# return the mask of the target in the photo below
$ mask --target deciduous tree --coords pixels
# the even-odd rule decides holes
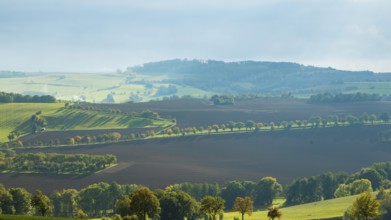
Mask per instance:
[[[193,198],[188,194],[182,191],[178,191],[174,192],[163,192],[159,199],[161,210],[160,218],[161,220],[184,219],[184,218],[189,219],[196,213],[199,209],[198,205],[194,198]]]
[[[240,131],[241,129],[242,128],[246,125],[242,122],[238,122],[237,121],[236,126]]]
[[[232,132],[236,125],[236,123],[232,121],[229,121],[227,124],[227,126],[231,131]]]
[[[210,216],[214,220],[216,220],[216,216],[221,213],[222,213],[224,209],[224,205],[225,201],[223,198],[219,197],[206,196],[201,200],[201,204],[200,211]]]
[[[232,207],[234,204],[235,199],[238,197],[244,197],[246,193],[246,190],[242,184],[238,181],[229,181],[231,182],[227,182],[221,191],[221,196],[225,201],[226,206],[228,207]]]
[[[258,205],[268,205],[272,204],[273,199],[275,198],[278,193],[282,192],[282,186],[278,183],[276,178],[270,177],[264,177],[258,182],[255,191],[255,204]]]
[[[243,197],[237,197],[235,200],[232,210],[232,211],[236,211],[240,212],[241,216],[242,216],[242,220],[244,220],[244,215],[247,214],[248,214],[250,217],[253,211],[253,202],[251,198],[249,197],[241,198]]]
[[[130,203],[130,209],[142,220],[147,220],[148,216],[153,218],[153,217],[157,216],[160,212],[160,204],[158,199],[154,194],[153,192],[148,189],[150,188],[144,187],[143,187],[130,194],[130,198],[131,202]]]
[[[32,199],[31,204],[35,209],[35,210],[43,216],[45,216],[45,214],[51,210],[51,208],[50,199],[39,190],[36,190],[36,192]]]
[[[348,214],[350,217],[368,220],[371,219],[375,218],[380,216],[380,209],[379,211],[380,204],[372,195],[372,194],[368,192],[364,192],[357,197],[353,203],[352,207],[348,210]]]
[[[9,191],[12,196],[13,200],[13,205],[15,209],[15,214],[20,215],[25,215],[29,213],[32,207],[31,206],[31,202],[32,198],[31,194],[24,189],[22,188],[10,188]]]

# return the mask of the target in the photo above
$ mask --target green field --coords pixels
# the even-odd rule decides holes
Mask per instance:
[[[176,85],[178,91],[174,94],[167,95],[167,96],[178,95],[176,96],[190,95],[197,97],[209,96],[215,94],[203,90],[188,86],[161,83],[160,81],[166,79],[166,76],[152,76],[136,74],[110,73],[30,73],[26,77],[0,78],[1,91],[25,94],[33,94],[42,95],[46,94],[54,96],[58,99],[62,100],[83,101],[94,103],[99,103],[104,102],[108,94],[112,95],[116,103],[123,103],[131,100],[136,102],[154,100],[163,98],[163,96],[156,96],[156,92],[160,86]]]
[[[47,120],[48,124],[46,128],[48,131],[71,130],[84,130],[107,129],[121,129],[132,128],[155,127],[169,126],[170,122],[163,120],[155,120],[137,117],[132,117],[122,114],[111,114],[102,112],[81,110],[77,109],[68,109],[64,108],[64,103],[11,103],[7,104],[0,104],[0,142],[8,141],[7,136],[10,132],[18,131],[23,135],[28,134],[32,132],[32,126],[30,120],[31,116],[38,111],[42,111],[43,117]]]
[[[282,219],[287,220],[301,220],[320,219],[324,219],[336,217],[341,217],[350,205],[351,206],[354,200],[358,195],[322,201],[300,205],[283,208],[280,209],[282,213]],[[245,218],[247,220],[252,220],[267,219],[267,211],[256,211],[250,216],[246,215]],[[235,217],[240,217],[240,214],[237,212],[229,212],[224,214],[224,219],[232,219]]]
[[[33,114],[38,111],[43,110],[44,115],[48,115],[55,114],[57,110],[64,106],[64,104],[58,103],[38,103],[40,104],[32,103],[28,103],[24,104],[18,103],[11,103],[9,104],[0,104],[0,142],[7,141],[7,135],[21,125],[30,119]]]

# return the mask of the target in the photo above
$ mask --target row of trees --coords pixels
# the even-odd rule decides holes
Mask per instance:
[[[240,213],[242,220],[244,219],[245,214],[251,215],[253,211],[253,200],[249,197],[236,197],[232,205],[227,207],[227,203],[222,197],[206,195],[198,201],[187,193],[180,190],[175,190],[171,189],[151,191],[147,187],[143,187],[126,196],[116,202],[116,212],[122,216],[120,217],[131,216],[130,219],[147,219],[147,217],[154,219],[168,220],[177,219],[185,219],[192,220],[201,218],[214,220],[218,219],[222,219],[224,210],[229,210]],[[269,208],[268,217],[271,219],[280,218],[282,214],[276,207]]]
[[[1,213],[6,214],[11,214],[22,215],[31,214],[35,213],[35,214],[44,216],[50,209],[50,199],[46,196],[39,190],[36,191],[35,195],[30,194],[29,192],[22,188],[11,188],[7,189],[0,183],[0,209]]]
[[[82,144],[97,143],[112,142],[116,142],[120,140],[122,136],[119,132],[111,132],[113,133],[100,134],[102,135],[94,136],[83,136],[77,135],[72,138],[69,138],[66,142],[65,144],[71,144],[69,145],[78,144]],[[51,143],[52,145],[56,145],[58,143]]]
[[[199,183],[188,183],[176,184],[169,187],[170,189],[183,191],[187,193],[198,200],[206,196],[221,196],[225,200],[228,207],[232,207],[236,197],[251,197],[254,201],[255,206],[259,207],[264,206],[268,206],[272,204],[273,199],[279,196],[282,196],[283,190],[282,186],[278,182],[276,178],[270,177],[262,177],[258,182],[250,181],[231,181],[227,182],[222,186],[217,184]]]
[[[33,214],[42,216],[49,215],[67,217],[74,217],[83,218],[101,216],[114,215],[114,219],[154,219],[168,220],[177,219],[197,219],[201,218],[214,220],[223,218],[223,214],[224,210],[230,210],[239,213],[244,220],[246,214],[251,215],[254,209],[252,197],[236,197],[233,203],[232,207],[228,207],[226,202],[221,196],[205,196],[198,201],[187,193],[180,190],[174,190],[170,188],[153,192],[146,187],[142,187],[134,185],[120,185],[116,183],[100,183],[91,185],[79,191],[73,189],[69,189],[56,192],[48,196],[37,189],[34,196],[22,188],[12,188],[6,189],[0,183],[0,207],[3,214],[33,215]],[[382,214],[383,219],[388,219],[391,214],[391,191],[382,189],[375,200],[372,194],[366,191],[356,198],[351,207],[349,207],[345,213],[344,219],[371,219],[380,217]],[[267,217],[270,219],[280,218],[282,215],[281,211],[276,207],[268,207]]]
[[[350,176],[344,173],[333,173],[329,172],[316,176],[295,179],[294,181],[285,188],[286,203],[292,205],[305,203],[346,196],[358,194],[362,192],[377,190],[383,188],[391,188],[391,162],[379,162],[381,163],[376,163],[369,167],[364,168]]]
[[[40,96],[36,95],[32,96],[28,95],[24,95],[13,93],[0,92],[0,103],[54,103],[56,102],[56,98],[54,96],[46,95]]]
[[[7,189],[0,183],[0,207],[3,214],[32,215],[49,215],[61,217],[77,217],[81,218],[114,215],[116,220],[128,215],[127,219],[158,219],[164,220],[183,219],[197,219],[202,218],[215,220],[223,215],[224,210],[230,210],[239,212],[244,220],[245,214],[251,215],[253,208],[253,200],[249,197],[236,197],[232,205],[228,207],[226,202],[222,197],[209,195],[197,200],[187,193],[182,191],[170,188],[153,192],[148,188],[135,185],[120,185],[114,182],[110,184],[102,182],[101,183],[93,184],[78,191],[74,189],[68,189],[55,192],[48,196],[37,190],[34,195],[21,188],[11,188]],[[268,214],[271,219],[282,216],[277,208],[271,207]]]
[[[326,93],[314,95],[310,96],[310,99],[307,101],[310,103],[340,103],[353,102],[374,101],[378,101],[382,98],[377,94],[373,94],[357,92],[358,93],[350,94],[341,94],[343,93],[336,94]]]
[[[106,133],[98,135],[76,135],[72,137],[61,140],[57,138],[55,139],[51,139],[45,142],[41,140],[37,140],[33,142],[28,142],[24,143],[20,140],[14,140],[18,137],[13,135],[12,143],[3,143],[3,147],[13,147],[36,146],[51,146],[70,145],[83,144],[104,143],[108,143],[117,142],[121,140],[123,141],[130,140],[135,140],[144,139],[148,137],[152,137],[156,135],[154,130],[148,130],[142,133],[131,133],[128,135],[122,135],[121,133],[117,132]]]
[[[41,191],[37,190],[35,196],[32,196],[27,190],[20,188],[12,188],[6,189],[0,183],[0,206],[2,214],[8,214],[29,215],[36,214],[44,216],[45,215],[49,215],[65,217],[78,217],[97,216],[103,216],[115,209],[116,201],[126,195],[136,190],[140,187],[136,185],[120,185],[116,183],[109,184],[107,183],[97,183],[89,186],[78,191],[74,189],[67,189],[55,192],[50,195],[44,195]]]
[[[252,120],[248,120],[244,122],[238,122],[230,121],[226,123],[219,125],[217,124],[209,125],[206,127],[201,126],[197,127],[190,127],[184,128],[174,127],[166,129],[162,134],[172,135],[201,134],[206,132],[210,134],[214,133],[238,130],[239,131],[245,130],[248,131],[259,131],[262,129],[268,129],[272,130],[277,129],[285,129],[289,130],[293,127],[299,128],[312,127],[312,128],[319,127],[333,126],[344,125],[354,125],[368,123],[372,123],[379,121],[386,123],[390,121],[391,117],[389,113],[385,112],[378,114],[369,114],[365,112],[359,116],[348,115],[344,117],[341,117],[337,115],[330,115],[323,118],[319,116],[312,116],[305,120],[284,121],[280,122],[270,122],[266,123],[260,122],[256,122]],[[391,140],[391,132],[384,132],[383,137]]]
[[[117,162],[116,156],[110,154],[102,155],[74,154],[45,153],[27,153],[19,154],[8,156],[3,153],[0,156],[0,171],[17,172],[27,172],[50,173],[76,173],[74,174],[92,173],[104,169],[109,166]]]
[[[55,216],[75,217],[80,216],[108,216],[116,213],[122,216],[135,215],[142,219],[146,216],[164,219],[182,219],[177,216],[191,219],[208,216],[212,219],[216,218],[223,211],[239,211],[242,216],[254,207],[263,208],[270,206],[276,197],[286,197],[286,205],[291,205],[311,202],[339,197],[368,192],[379,188],[379,201],[384,201],[383,215],[391,215],[391,195],[390,191],[391,185],[391,162],[382,162],[363,169],[351,175],[340,173],[326,173],[316,176],[296,179],[283,190],[282,186],[273,177],[265,177],[256,182],[250,181],[228,181],[224,185],[203,183],[185,183],[168,186],[165,190],[158,190],[154,192],[136,185],[120,185],[116,183],[100,183],[94,184],[80,190],[69,189],[56,192],[49,196],[50,200],[50,208],[45,211]],[[30,202],[12,197],[12,189],[5,192],[0,192],[0,206],[4,213],[11,214],[17,213],[21,214],[30,213],[31,208],[20,208],[18,202],[25,204],[31,204]],[[153,205],[148,210],[139,211],[144,207],[149,207],[148,203]],[[3,154],[13,154],[7,151]],[[30,198],[28,195],[22,198]]]

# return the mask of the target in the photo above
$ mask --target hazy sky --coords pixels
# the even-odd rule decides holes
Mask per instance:
[[[24,0],[0,0],[0,70],[47,71],[100,71],[120,69],[146,62],[177,58],[226,60],[291,61],[311,65],[336,67],[342,69],[384,71],[391,72],[391,0],[385,0],[206,0],[187,1],[173,0]]]

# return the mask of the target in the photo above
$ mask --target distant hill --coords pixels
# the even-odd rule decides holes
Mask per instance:
[[[228,62],[209,60],[205,61],[199,60],[178,60],[171,60],[147,63],[139,66],[130,67],[125,71],[98,73],[90,73],[26,72],[0,71],[0,85],[1,91],[33,96],[38,95],[50,95],[59,100],[84,101],[94,103],[146,102],[152,100],[183,97],[209,98],[215,95],[257,95],[266,97],[273,96],[308,98],[313,95],[328,93],[333,94],[359,93],[378,94],[384,100],[391,100],[391,73],[376,73],[369,71],[346,71],[329,68],[323,68],[288,62],[272,62],[250,61]]]
[[[330,68],[323,68],[311,66],[305,66],[300,64],[287,62],[264,62],[252,61],[228,62],[209,60],[205,61],[197,60],[181,60],[177,59],[164,61],[148,63],[141,66],[137,66],[128,68],[128,72],[135,72],[140,74],[153,75],[166,75],[171,78],[164,81],[167,83],[180,84],[197,88],[204,90],[225,93],[262,93],[269,92],[273,93],[289,92],[293,92],[316,86],[334,84],[342,84],[348,82],[357,82],[386,81],[391,80],[391,73],[384,73],[380,74],[369,71],[346,71]]]

